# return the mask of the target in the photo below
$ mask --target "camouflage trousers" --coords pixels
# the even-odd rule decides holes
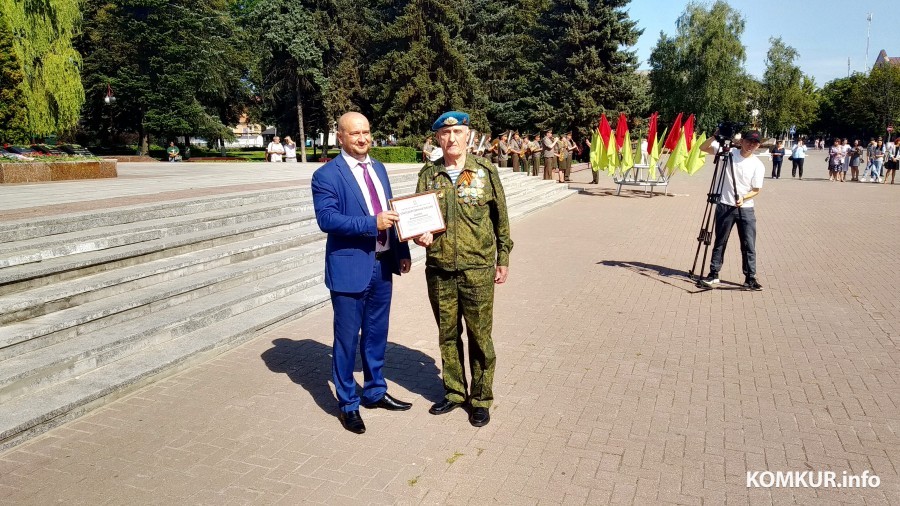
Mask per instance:
[[[425,271],[429,297],[438,328],[445,398],[455,402],[469,402],[472,407],[490,407],[493,400],[492,386],[496,362],[492,338],[494,283],[495,268],[473,269],[450,272],[428,266]],[[471,377],[471,389],[466,388],[468,384],[463,363],[465,354],[462,336],[464,320],[466,329]]]

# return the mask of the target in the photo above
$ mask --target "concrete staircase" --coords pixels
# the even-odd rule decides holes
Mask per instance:
[[[0,223],[0,450],[15,445],[154,380],[222,352],[268,328],[299,317],[326,304],[329,296],[323,282],[325,237],[316,226],[310,190],[305,188],[248,192],[138,206],[45,219]],[[512,220],[577,193],[563,185],[500,169]],[[395,196],[414,192],[415,174],[392,175]],[[424,250],[411,243],[414,262],[424,257]]]

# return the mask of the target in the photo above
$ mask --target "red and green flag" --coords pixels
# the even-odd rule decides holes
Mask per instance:
[[[685,138],[686,142],[686,146],[689,151],[692,147],[692,143],[695,138],[694,125],[695,118],[692,113],[685,122],[683,128],[684,132],[683,134]]]
[[[616,145],[617,149],[622,149],[624,141],[625,135],[628,132],[627,119],[624,113],[620,113],[617,121],[616,134]]]
[[[654,147],[657,143],[656,135],[657,135],[658,112],[654,112],[651,116],[649,122],[649,127],[647,136],[647,140],[648,144],[647,149],[648,154],[652,152]]]
[[[677,146],[679,139],[682,134],[682,119],[683,113],[679,113],[674,121],[673,125],[669,131],[669,134],[664,143],[663,147],[673,151]]]

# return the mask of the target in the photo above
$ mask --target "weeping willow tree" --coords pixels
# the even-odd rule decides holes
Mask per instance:
[[[11,47],[11,54],[4,58],[4,65],[18,65],[17,69],[4,69],[4,77],[0,79],[0,95],[13,97],[23,105],[15,115],[25,114],[19,128],[32,135],[40,136],[59,133],[73,128],[78,121],[80,110],[85,98],[80,76],[81,57],[72,45],[72,40],[81,17],[78,0],[48,0],[42,1],[0,0],[0,37],[12,43],[0,43],[0,53],[4,51],[3,46]]]

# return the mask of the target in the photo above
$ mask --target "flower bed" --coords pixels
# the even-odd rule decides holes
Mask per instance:
[[[87,159],[82,157],[69,161],[48,161],[51,157],[46,156],[34,161],[28,161],[0,159],[0,183],[21,183],[87,179],[110,178],[117,177],[116,160]],[[62,158],[67,159],[76,157],[52,157],[54,159]]]

